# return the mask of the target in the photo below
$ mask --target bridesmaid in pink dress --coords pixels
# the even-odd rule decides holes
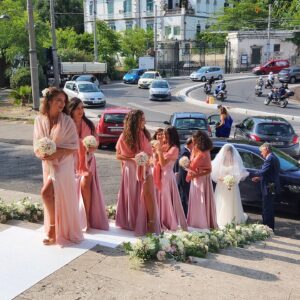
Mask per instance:
[[[211,162],[210,151],[212,148],[212,142],[206,133],[199,130],[193,136],[193,143],[194,145],[191,156],[191,161],[186,181],[191,181],[189,199],[187,222],[190,227],[204,229],[217,228],[215,203],[212,182],[210,177],[211,169]]]
[[[86,148],[83,143],[83,139],[87,136],[93,135],[98,142],[98,137],[96,134],[94,124],[85,115],[82,101],[76,97],[71,99],[69,104],[70,114],[75,123],[79,139],[79,149],[75,157],[75,162],[78,187],[78,191],[80,199],[80,211],[82,218],[81,222],[83,230],[88,230],[90,227],[95,229],[108,230],[109,228],[108,218],[106,213],[104,197],[100,185],[100,183],[97,172],[96,161],[94,153],[96,151],[97,147]]]
[[[176,231],[179,225],[183,230],[187,230],[187,224],[184,213],[176,180],[175,174],[173,170],[174,166],[179,154],[179,149],[180,145],[178,133],[175,127],[169,125],[164,131],[164,141],[166,143],[162,146],[159,144],[156,145],[156,149],[158,154],[159,162],[161,169],[161,187],[159,203],[160,219],[162,229]]]
[[[44,91],[44,98],[40,110],[40,115],[36,117],[34,125],[34,149],[36,156],[42,160],[43,174],[43,186],[41,191],[41,195],[44,203],[44,223],[47,236],[43,241],[44,245],[58,244],[63,246],[72,243],[79,243],[83,238],[80,222],[76,189],[74,166],[74,155],[78,148],[78,138],[75,125],[73,121],[68,115],[68,97],[62,90],[52,87]],[[46,137],[56,142],[57,151],[50,156],[39,153],[37,145],[37,140]]]
[[[127,115],[124,122],[124,130],[119,139],[116,146],[116,158],[122,161],[122,176],[120,190],[119,189],[116,217],[116,225],[124,229],[130,230],[134,231],[136,235],[144,235],[148,232],[160,233],[160,227],[158,211],[155,196],[153,180],[149,165],[144,167],[136,165],[135,155],[141,152],[147,153],[148,157],[151,157],[152,151],[150,141],[150,135],[148,131],[145,127],[145,118],[144,113],[140,110],[132,110]]]

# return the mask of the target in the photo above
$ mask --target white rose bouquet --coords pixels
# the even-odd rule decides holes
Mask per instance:
[[[182,168],[187,169],[188,169],[190,165],[190,161],[188,157],[186,156],[182,156],[179,160],[179,164]]]
[[[82,141],[84,145],[87,149],[90,148],[96,148],[98,144],[96,138],[92,135],[88,135],[90,136],[86,136],[83,140],[84,141]]]
[[[148,156],[145,152],[141,152],[135,155],[135,160],[138,166],[145,166],[147,163],[149,158]]]
[[[223,179],[224,184],[227,186],[228,190],[231,190],[232,186],[233,187],[236,182],[234,176],[230,175],[226,175]]]
[[[43,137],[35,142],[34,148],[37,150],[38,150],[39,154],[43,156],[47,155],[49,156],[55,153],[56,151],[56,146],[55,142],[50,139],[46,137]],[[46,161],[49,167],[49,173],[48,178],[52,179],[53,180],[55,179],[54,174],[54,170],[53,165],[51,161]]]
[[[154,147],[154,148],[158,145],[159,141],[157,140],[151,140],[151,142],[150,142],[152,147]]]

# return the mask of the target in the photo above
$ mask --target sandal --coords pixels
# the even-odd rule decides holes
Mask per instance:
[[[48,236],[44,239],[43,240],[43,244],[46,245],[52,245],[56,243],[55,232],[55,225],[50,225],[50,228]],[[54,232],[54,237],[51,237],[50,234],[53,230]]]

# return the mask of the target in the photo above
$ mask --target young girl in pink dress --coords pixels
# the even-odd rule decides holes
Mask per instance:
[[[134,231],[136,235],[143,235],[150,232],[160,233],[160,227],[158,211],[155,196],[153,180],[149,165],[143,166],[138,166],[135,160],[136,153],[145,152],[149,158],[152,156],[152,150],[150,142],[150,135],[145,126],[145,118],[144,113],[140,110],[132,110],[127,115],[124,122],[124,130],[119,139],[116,146],[116,158],[122,161],[122,176],[120,190],[119,189],[116,217],[116,225],[125,229]]]
[[[159,144],[156,145],[156,150],[158,154],[159,162],[161,169],[161,186],[159,203],[160,219],[162,229],[167,230],[171,230],[176,231],[180,225],[181,229],[187,230],[187,225],[178,189],[175,175],[173,169],[175,163],[178,157],[179,153],[179,149],[180,145],[178,133],[175,127],[169,125],[164,131],[164,145],[162,146]]]
[[[45,230],[48,236],[42,241],[46,245],[56,244],[63,245],[80,242],[83,238],[81,230],[75,179],[74,164],[74,154],[78,149],[78,138],[75,125],[73,121],[68,115],[68,96],[61,90],[53,87],[44,91],[44,98],[40,110],[40,115],[36,117],[34,125],[34,149],[36,156],[42,160],[43,174],[43,186],[41,191],[41,195],[44,203],[44,218]],[[38,140],[45,137],[50,139],[56,143],[56,152],[51,155],[44,155],[39,152],[38,144]]]
[[[187,176],[187,182],[191,181],[189,199],[187,222],[190,227],[204,229],[217,228],[215,203],[212,182],[210,177],[211,169],[211,162],[210,151],[212,148],[212,142],[206,133],[199,130],[193,136],[193,147],[189,169]]]
[[[80,211],[82,218],[82,228],[87,231],[90,227],[103,230],[109,230],[109,225],[105,207],[105,203],[97,172],[96,161],[94,153],[98,147],[92,147],[86,148],[82,142],[85,137],[93,135],[98,142],[98,139],[93,122],[88,119],[85,115],[82,101],[77,98],[71,98],[69,106],[70,110],[70,114],[75,123],[79,139],[79,149],[76,155],[75,164],[78,186],[78,191],[80,199],[80,204],[85,204],[80,206]]]

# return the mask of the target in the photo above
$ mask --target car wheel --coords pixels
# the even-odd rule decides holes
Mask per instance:
[[[290,79],[290,83],[293,84],[296,82],[296,78],[295,77],[291,77]]]
[[[201,79],[201,81],[204,81],[202,82],[206,81],[206,77],[204,76],[202,76]]]
[[[221,74],[218,76],[218,80],[221,80],[223,77]]]

